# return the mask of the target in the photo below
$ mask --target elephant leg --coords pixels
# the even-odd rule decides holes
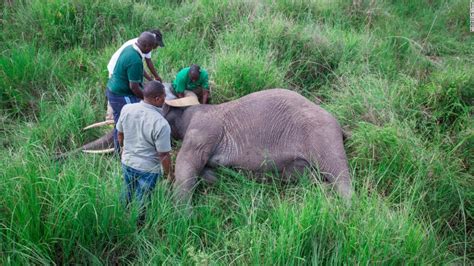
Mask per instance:
[[[310,165],[307,160],[301,159],[296,159],[286,164],[281,173],[283,182],[288,182],[288,183],[296,181],[304,172],[306,168]]]
[[[204,136],[193,130],[189,130],[184,140],[176,159],[174,190],[178,201],[187,202],[191,200],[193,190],[197,182],[197,178],[204,168],[209,158],[213,144],[214,138],[211,136]]]
[[[350,176],[349,175],[347,171],[342,171],[338,173],[340,174],[335,174],[329,173],[323,170],[322,172],[326,179],[332,184],[333,184],[336,190],[342,197],[346,199],[350,199],[352,196],[352,189],[351,182],[348,176]]]
[[[343,137],[338,127],[333,130],[335,133],[324,139],[322,139],[316,135],[311,137],[312,143],[308,145],[313,147],[312,152],[309,156],[313,165],[317,167],[325,179],[331,184],[341,197],[347,201],[351,199],[353,193],[348,163],[343,144]]]
[[[175,194],[177,200],[183,203],[187,203],[191,198],[192,192],[197,182],[197,177],[201,170],[204,165],[200,166],[196,160],[191,152],[183,152],[181,149],[176,159],[175,178],[174,186]]]
[[[353,192],[352,189],[351,181],[348,166],[346,160],[338,158],[325,158],[324,162],[320,162],[318,166],[320,171],[328,182],[333,185],[337,192],[346,200],[350,200]]]
[[[217,181],[217,177],[215,176],[215,172],[210,168],[209,167],[205,167],[203,171],[201,172],[200,176],[202,177],[203,181],[210,185],[212,185],[216,183]]]

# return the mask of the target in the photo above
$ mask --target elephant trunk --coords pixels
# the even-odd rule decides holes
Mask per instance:
[[[112,130],[106,134],[98,139],[88,143],[79,148],[80,151],[88,152],[89,151],[100,151],[104,152],[108,151],[114,147],[113,134],[113,130]]]
[[[64,153],[59,154],[55,157],[57,160],[64,159],[69,156],[81,151],[86,153],[99,154],[104,154],[113,152],[114,150],[113,129],[111,131],[99,138],[80,147],[71,151]],[[92,125],[83,129],[88,129],[101,126],[113,124],[113,120],[111,121],[107,121],[96,123]]]

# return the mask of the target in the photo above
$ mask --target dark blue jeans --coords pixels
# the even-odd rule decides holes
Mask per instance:
[[[117,95],[112,92],[107,88],[106,91],[106,95],[111,106],[113,111],[113,116],[115,124],[117,124],[123,106],[127,104],[140,102],[140,99],[134,95],[122,96]],[[117,131],[115,127],[114,130],[114,142],[115,152],[120,155],[120,146],[118,142]]]
[[[138,223],[143,224],[145,219],[146,207],[147,203],[150,201],[151,193],[155,187],[158,180],[161,178],[162,174],[160,173],[154,173],[144,172],[126,165],[122,163],[122,167],[124,176],[124,183],[125,187],[122,195],[122,200],[125,206],[128,207],[132,200],[134,195],[138,202],[140,210]]]
[[[135,197],[140,204],[140,206],[144,206],[147,200],[149,200],[150,194],[155,187],[157,182],[161,177],[161,173],[155,173],[145,172],[131,167],[124,164],[122,164],[122,168],[124,176],[125,191],[123,196],[125,204],[129,204],[132,200],[133,195],[135,194]]]

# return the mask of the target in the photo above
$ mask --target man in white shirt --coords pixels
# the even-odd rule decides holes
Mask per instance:
[[[119,143],[122,148],[122,154],[121,158],[125,184],[125,202],[127,206],[132,200],[134,194],[140,205],[140,214],[138,222],[139,226],[143,225],[145,218],[145,214],[146,204],[149,200],[150,195],[159,179],[164,175],[171,181],[171,160],[170,156],[171,146],[171,130],[167,121],[161,114],[160,108],[163,104],[166,96],[163,84],[157,81],[151,81],[145,85],[143,92],[144,98],[140,103],[128,104],[123,107],[120,117],[116,126],[118,131],[118,139]]]

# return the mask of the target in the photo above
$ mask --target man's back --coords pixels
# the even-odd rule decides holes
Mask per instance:
[[[168,152],[171,150],[170,135],[170,127],[168,123],[161,114],[159,108],[143,102],[133,104],[129,104],[124,106],[121,113],[120,118],[117,124],[117,129],[124,134],[124,151],[122,157],[122,163],[126,165],[142,171],[159,173],[161,168],[158,156],[158,152]]]

